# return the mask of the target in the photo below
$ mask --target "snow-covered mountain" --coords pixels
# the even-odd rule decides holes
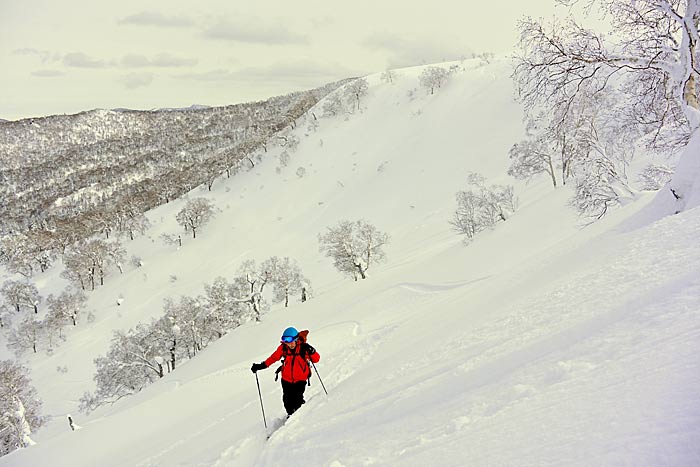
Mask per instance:
[[[697,356],[700,346],[700,207],[656,220],[647,211],[654,194],[649,192],[585,229],[568,204],[570,188],[554,189],[545,177],[526,184],[507,177],[508,148],[523,135],[520,108],[513,101],[508,62],[497,61],[485,66],[476,60],[457,63],[449,82],[432,96],[418,85],[421,67],[401,70],[393,84],[370,75],[369,92],[354,115],[320,118],[317,126],[298,125],[299,146],[287,162],[280,147],[249,171],[212,187],[195,189],[189,196],[210,198],[220,212],[193,240],[181,231],[174,218],[187,200],[177,200],[147,213],[153,228],[125,246],[144,263],[112,277],[88,299],[96,319],[68,331],[68,340],[49,355],[26,357],[51,423],[32,437],[38,444],[0,458],[0,466],[268,466],[296,463],[317,466],[395,465],[485,466],[696,465],[700,462],[700,365]],[[296,257],[316,294],[309,302],[273,307],[260,323],[246,323],[212,344],[194,358],[139,393],[84,416],[77,412],[78,398],[92,387],[93,359],[106,353],[114,329],[126,329],[162,315],[163,298],[198,294],[218,276],[231,277],[245,259],[263,260],[273,255]],[[310,340],[322,356],[317,368],[328,392],[326,396],[317,377],[307,389],[305,406],[267,440],[256,382],[249,365],[265,358],[277,347],[281,331],[289,325],[310,330]],[[355,282],[340,275],[318,249],[318,235],[342,219],[365,219],[391,236],[385,263],[371,267],[368,279]],[[490,183],[514,185],[520,208],[512,217],[465,245],[449,224],[455,208],[455,192],[464,189],[470,172],[482,173]],[[284,411],[273,369],[258,374],[268,426],[279,426]],[[37,278],[42,294],[54,293],[66,286],[55,267]],[[179,248],[162,244],[160,236],[182,233],[184,244]],[[72,432],[65,417],[70,414],[81,429]]]

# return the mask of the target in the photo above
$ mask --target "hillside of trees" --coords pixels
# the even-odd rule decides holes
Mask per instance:
[[[218,176],[229,176],[244,165],[252,166],[270,144],[287,144],[284,134],[285,128],[294,128],[297,120],[322,98],[346,82],[340,81],[315,89],[272,98],[264,101],[211,108],[149,111],[116,110],[94,110],[72,115],[60,115],[0,123],[0,235],[19,232],[42,231],[49,236],[61,231],[72,231],[76,237],[68,240],[68,244],[92,234],[109,230],[115,223],[107,219],[136,217],[147,210],[176,198],[204,182],[210,187]]]

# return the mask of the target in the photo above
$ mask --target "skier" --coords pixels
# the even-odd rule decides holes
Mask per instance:
[[[308,361],[315,363],[319,362],[321,356],[313,347],[306,342],[307,331],[298,332],[294,327],[288,327],[282,334],[280,346],[264,361],[260,363],[253,363],[250,370],[254,373],[267,368],[278,360],[283,359],[282,366],[278,368],[277,373],[281,372],[282,376],[283,404],[289,417],[305,403],[303,395],[308,381],[311,376],[311,372]]]

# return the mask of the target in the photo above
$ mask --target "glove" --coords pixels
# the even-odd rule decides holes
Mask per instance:
[[[260,370],[266,369],[267,367],[265,363],[263,362],[259,363],[253,363],[251,367],[251,371],[254,373],[255,373]]]

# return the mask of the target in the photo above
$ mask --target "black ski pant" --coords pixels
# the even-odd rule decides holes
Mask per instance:
[[[305,381],[301,381],[293,383],[282,379],[281,381],[283,393],[283,402],[285,409],[289,415],[293,414],[298,409],[305,403],[304,397],[303,397],[307,382]]]

